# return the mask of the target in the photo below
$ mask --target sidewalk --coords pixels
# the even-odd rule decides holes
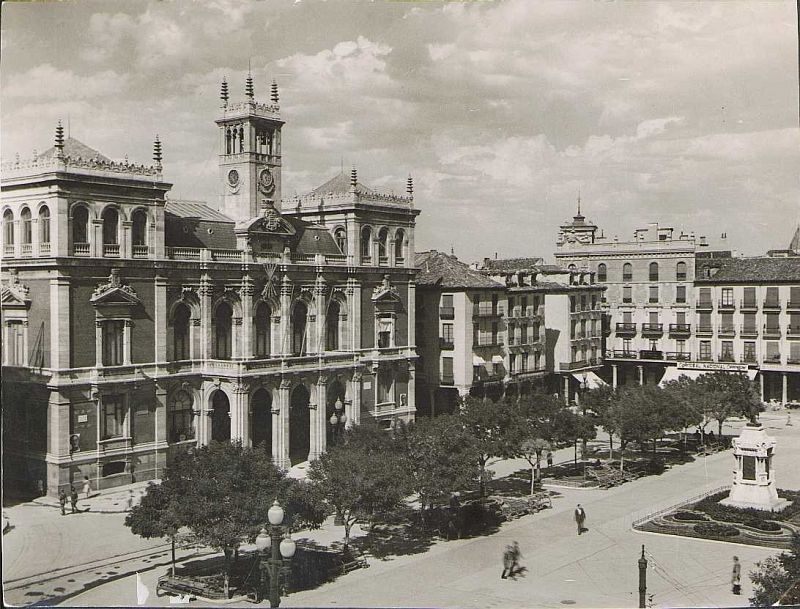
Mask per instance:
[[[125,513],[132,505],[136,505],[144,494],[148,485],[152,482],[159,483],[158,479],[153,481],[141,482],[99,491],[92,491],[88,500],[80,490],[77,506],[78,511],[96,513]],[[59,498],[46,495],[32,500],[31,502],[44,506],[60,509]],[[68,498],[66,507],[67,514],[71,512],[71,506]]]

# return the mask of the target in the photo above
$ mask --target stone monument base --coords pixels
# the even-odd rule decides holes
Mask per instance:
[[[767,486],[751,484],[744,484],[739,483],[733,485],[729,496],[719,502],[722,505],[743,509],[755,509],[774,512],[779,512],[791,504],[791,501],[783,498],[779,498],[773,483]]]

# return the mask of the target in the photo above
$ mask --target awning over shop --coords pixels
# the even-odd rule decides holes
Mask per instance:
[[[473,366],[482,366],[486,364],[485,360],[481,357],[477,355],[473,355]]]
[[[607,385],[608,384],[595,373],[591,371],[584,373],[573,373],[572,375],[574,379],[578,381],[581,385],[585,382],[587,389],[595,389],[599,387]]]
[[[682,376],[685,376],[692,380],[695,380],[704,374],[719,372],[727,372],[724,370],[705,370],[689,369],[673,367],[668,367],[663,377],[659,383],[659,387],[663,387],[667,382],[677,380]],[[759,370],[752,369],[748,369],[745,371],[750,381],[754,380]],[[729,372],[739,372],[735,370]]]
[[[496,363],[500,364],[504,363],[504,358],[500,355],[496,355],[492,356],[492,363]]]

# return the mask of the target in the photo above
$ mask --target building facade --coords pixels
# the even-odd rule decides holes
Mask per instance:
[[[377,193],[359,183],[355,170],[332,180],[307,196],[281,201],[281,119],[276,86],[268,103],[257,102],[249,76],[243,102],[229,103],[227,84],[222,85],[219,127],[220,210],[198,202],[168,200],[169,183],[163,180],[161,142],[155,142],[152,167],[115,162],[57,130],[54,148],[29,161],[4,163],[2,184],[3,254],[2,280],[4,472],[8,479],[43,480],[50,495],[88,476],[98,489],[158,477],[170,451],[218,440],[237,440],[266,449],[281,468],[321,455],[335,430],[328,421],[339,411],[339,425],[374,418],[387,427],[395,420],[415,417],[415,282],[413,234],[416,214],[410,177],[404,197]]]

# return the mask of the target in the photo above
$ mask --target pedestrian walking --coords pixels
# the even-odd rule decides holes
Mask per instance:
[[[89,476],[84,476],[83,488],[83,492],[85,496],[85,500],[90,498],[91,488],[91,483],[88,477]]]
[[[584,530],[584,524],[586,517],[585,511],[581,505],[582,504],[577,504],[574,514],[575,521],[577,525],[577,532],[579,536]]]
[[[515,573],[517,573],[519,569],[519,562],[522,557],[518,542],[514,541],[511,547],[511,568],[510,566],[509,576],[513,577]]]
[[[741,565],[737,556],[734,556],[733,558],[732,579],[731,577],[732,590],[733,594],[737,595],[741,595]]]
[[[132,490],[129,490],[129,494],[127,498],[127,505],[126,510],[129,511],[132,509],[133,505],[134,498]]]
[[[60,489],[59,494],[59,502],[61,509],[61,514],[64,515],[66,514],[65,509],[66,504],[67,500],[67,495],[64,489]]]
[[[512,568],[513,562],[513,549],[511,545],[505,547],[503,555],[503,569],[501,577],[502,579],[506,579]]]
[[[551,451],[548,451],[546,459],[547,461],[547,465],[548,469],[553,467],[553,455]]]
[[[70,492],[70,498],[72,513],[76,513],[77,509],[78,493],[73,485]]]

